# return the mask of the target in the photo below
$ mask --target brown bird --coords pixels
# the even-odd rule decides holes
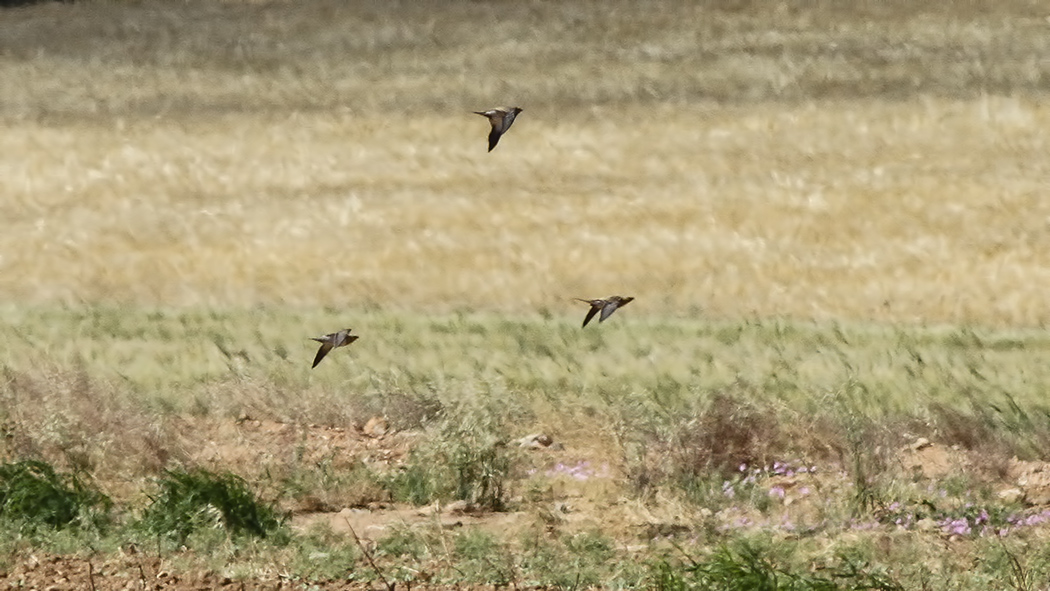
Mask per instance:
[[[350,334],[352,328],[348,328],[319,337],[311,337],[309,339],[322,343],[315,357],[312,367],[316,367],[327,354],[334,348],[348,345],[358,339],[358,336]]]
[[[633,297],[611,296],[606,299],[593,299],[593,300],[578,298],[574,299],[590,304],[591,307],[584,320],[582,326],[585,327],[596,314],[601,311],[599,322],[603,322],[606,319],[619,308],[625,306],[635,298]]]
[[[523,109],[516,107],[500,107],[489,110],[473,113],[487,117],[491,125],[491,130],[488,138],[489,146],[488,151],[491,152],[497,144],[501,136],[508,131],[517,116]]]

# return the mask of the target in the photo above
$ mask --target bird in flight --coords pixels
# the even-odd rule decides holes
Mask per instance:
[[[501,136],[508,131],[517,116],[523,109],[516,107],[499,107],[485,111],[475,112],[473,113],[487,117],[492,127],[488,138],[489,146],[488,151],[491,152],[497,144]]]
[[[315,357],[312,367],[316,367],[327,354],[334,348],[348,345],[359,338],[357,335],[350,335],[352,329],[348,328],[319,337],[309,337],[313,340],[322,343]]]
[[[617,309],[626,305],[634,299],[634,297],[615,296],[611,296],[605,299],[593,299],[593,300],[578,298],[574,299],[590,304],[591,307],[584,320],[582,326],[585,327],[598,312],[601,312],[598,322],[602,322],[612,315]]]

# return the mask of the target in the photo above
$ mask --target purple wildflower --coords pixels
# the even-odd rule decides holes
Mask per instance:
[[[875,521],[861,522],[856,522],[855,520],[851,520],[850,528],[854,530],[864,531],[873,529],[877,528],[879,524]]]
[[[952,518],[946,518],[939,523],[939,524],[944,532],[957,535],[969,535],[972,531],[968,521],[966,518],[951,519]]]
[[[733,486],[730,481],[727,480],[723,482],[722,489],[723,495],[728,498],[733,498],[735,495],[735,491]]]

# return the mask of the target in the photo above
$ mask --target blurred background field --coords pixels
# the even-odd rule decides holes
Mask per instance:
[[[1050,10],[1027,1],[599,2],[95,1],[38,4],[0,11],[0,335],[2,460],[38,458],[94,476],[119,501],[134,504],[142,485],[174,465],[231,469],[296,513],[319,514],[357,504],[445,499],[430,467],[476,465],[507,479],[508,491],[487,508],[513,507],[549,533],[565,520],[548,505],[573,501],[602,535],[634,547],[638,527],[681,536],[700,551],[755,534],[799,544],[799,564],[844,548],[888,569],[913,552],[930,552],[941,566],[890,572],[916,588],[982,588],[1024,572],[1050,572],[1050,558],[1009,561],[1041,533],[1015,541],[967,537],[963,545],[939,546],[942,530],[894,529],[888,506],[899,503],[948,505],[988,506],[1008,530],[1007,511],[1036,511],[1044,504],[995,496],[1014,485],[1016,461],[1042,461],[1050,441],[1047,308],[1050,168],[1045,130],[1050,128]],[[721,488],[736,465],[769,466],[790,456],[822,463],[847,483],[825,486],[810,535],[781,527],[788,507],[771,503],[764,489],[731,508]],[[362,463],[376,451],[366,436],[344,457],[317,442],[338,428],[356,433],[375,416],[385,416],[394,432],[422,435],[418,453],[400,439],[380,439],[385,467]],[[567,489],[524,476],[570,461],[607,462],[616,484]],[[921,437],[964,457],[955,472],[917,475],[898,455]],[[504,457],[508,438],[546,431],[567,448],[549,460]],[[470,112],[507,104],[525,109],[494,151],[486,154],[487,121]],[[362,339],[310,370],[315,335],[351,326]],[[572,297],[636,296],[605,324],[578,327],[587,308]],[[245,430],[294,425],[297,439],[259,443]],[[594,581],[641,584],[623,572],[587,571]],[[573,572],[565,571],[539,580],[569,587]],[[894,552],[877,540],[882,534],[906,536]],[[868,519],[880,524],[868,538],[853,526]],[[767,526],[724,529],[744,516]],[[467,581],[491,583],[497,575],[484,570]],[[986,570],[954,569],[978,560]],[[204,544],[213,557],[231,549]],[[701,582],[673,569],[682,584]]]
[[[568,298],[635,294],[634,315],[734,318],[757,316],[1025,326],[1043,325],[1047,225],[1045,139],[1050,27],[1036,5],[1020,3],[684,3],[445,3],[439,9],[407,3],[88,3],[6,11],[0,76],[11,81],[0,100],[4,234],[0,239],[0,291],[8,301],[43,303],[123,302],[146,306],[374,306],[411,313],[472,309],[520,315],[577,313]],[[485,154],[486,123],[470,111],[504,102],[526,109],[500,149]]]

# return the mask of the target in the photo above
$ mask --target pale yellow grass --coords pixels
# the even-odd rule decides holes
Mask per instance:
[[[636,315],[772,316],[1042,326],[1050,315],[1042,301],[1050,273],[1044,261],[1048,225],[1045,91],[1050,37],[1038,6],[1028,3],[704,3],[447,3],[437,7],[348,3],[98,2],[39,6],[6,13],[0,36],[0,79],[11,80],[0,99],[0,218],[0,298],[27,303],[122,303],[147,306],[235,306],[265,304],[444,311],[469,308],[519,314],[577,314],[571,296],[634,295]],[[494,153],[485,153],[486,122],[469,111],[506,103],[526,108]]]
[[[0,236],[0,291],[7,300],[85,302],[112,300],[157,305],[284,303],[348,307],[370,304],[411,308],[477,307],[527,313],[546,308],[577,313],[568,299],[621,293],[638,296],[638,314],[696,311],[719,316],[768,315],[1044,325],[1050,313],[1043,299],[1050,273],[1045,261],[1050,204],[1042,196],[1050,170],[1044,158],[1050,109],[1035,101],[990,96],[970,102],[928,98],[899,103],[853,102],[738,108],[664,106],[607,108],[600,116],[555,123],[541,107],[528,109],[494,153],[484,153],[485,121],[464,110],[391,119],[340,112],[211,118],[203,121],[51,126],[28,122],[8,127],[2,151],[26,156],[7,159],[0,179],[7,230]]]

